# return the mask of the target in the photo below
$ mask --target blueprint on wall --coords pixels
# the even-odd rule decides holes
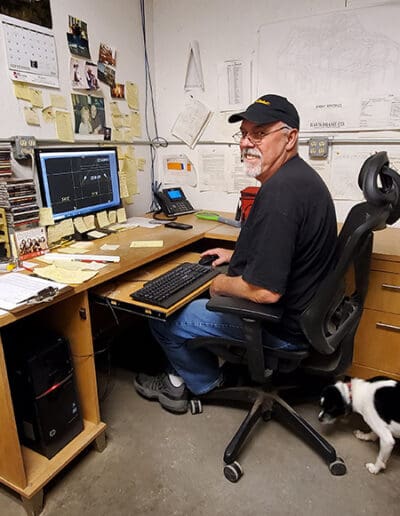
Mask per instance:
[[[259,42],[257,54],[257,94],[276,93],[286,96],[295,104],[300,113],[302,131],[326,131],[400,128],[400,32],[397,27],[400,16],[400,5],[382,5],[378,7],[351,9],[300,19],[286,20],[261,26],[259,30]]]

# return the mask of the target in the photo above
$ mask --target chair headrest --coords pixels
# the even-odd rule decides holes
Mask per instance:
[[[387,220],[387,224],[392,224],[400,218],[400,175],[395,171],[389,167],[389,161],[386,151],[381,151],[368,158],[364,163],[361,168],[358,179],[358,183],[363,192],[366,201],[377,206],[387,205],[391,205],[391,213]]]

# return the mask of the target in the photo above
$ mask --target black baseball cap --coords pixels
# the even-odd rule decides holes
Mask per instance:
[[[278,95],[270,94],[259,98],[243,112],[231,115],[228,120],[230,123],[234,123],[244,119],[259,125],[264,124],[268,124],[274,122],[281,121],[293,128],[299,129],[300,122],[298,113],[294,105],[287,100],[287,98]]]

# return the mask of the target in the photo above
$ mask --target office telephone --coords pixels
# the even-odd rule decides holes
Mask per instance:
[[[195,210],[187,199],[184,193],[180,187],[176,187],[153,191],[157,201],[165,215],[172,217],[172,216],[193,213]]]

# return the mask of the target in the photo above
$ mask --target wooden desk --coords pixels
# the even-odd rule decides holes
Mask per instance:
[[[56,298],[48,304],[35,305],[16,315],[8,314],[0,316],[0,410],[1,418],[0,455],[0,481],[18,493],[31,513],[39,514],[42,507],[44,486],[89,444],[93,443],[100,451],[105,445],[105,425],[101,420],[98,400],[88,297],[89,290],[189,245],[204,240],[204,250],[211,240],[224,241],[231,246],[237,237],[239,230],[216,222],[199,220],[193,214],[178,218],[183,222],[193,224],[193,229],[182,231],[158,226],[153,229],[136,228],[109,236],[94,243],[92,254],[103,254],[99,247],[105,243],[120,245],[118,253],[121,257],[121,263],[108,265],[89,281]],[[26,316],[64,335],[70,342],[84,421],[84,430],[62,450],[50,460],[20,444],[17,431],[1,338],[1,328]],[[354,361],[351,373],[366,377],[384,373],[400,379],[400,229],[388,229],[375,234],[375,238],[370,289],[363,318],[356,339]],[[139,239],[164,240],[163,248],[129,248],[130,241]],[[384,328],[380,326],[371,328],[378,323],[390,326]],[[389,289],[383,285],[393,285]]]
[[[193,229],[184,231],[165,228],[162,224],[153,229],[137,228],[114,234],[93,243],[93,254],[108,254],[99,249],[104,243],[120,245],[117,252],[121,257],[120,263],[108,265],[89,281],[57,297],[50,303],[34,305],[17,314],[8,314],[0,316],[0,403],[1,425],[0,446],[0,482],[6,485],[19,494],[28,511],[38,515],[43,506],[43,487],[89,444],[93,443],[99,451],[105,447],[105,425],[101,420],[98,399],[88,296],[88,290],[160,258],[201,240],[219,224],[214,221],[198,220],[194,215],[180,216],[180,221],[193,224]],[[27,317],[63,335],[69,339],[84,423],[84,430],[54,457],[49,459],[21,445],[19,440],[8,379],[1,334],[1,329],[11,323]],[[164,246],[160,248],[130,248],[131,240],[164,240]]]

